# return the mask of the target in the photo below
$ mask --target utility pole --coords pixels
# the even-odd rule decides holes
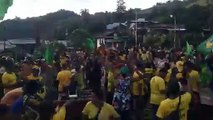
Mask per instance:
[[[169,15],[171,16],[169,17],[174,19],[174,48],[176,48],[180,46],[180,42],[178,40],[178,46],[176,46],[176,36],[177,36],[176,32],[177,28],[177,23],[176,16],[172,15]]]
[[[6,32],[6,27],[4,25],[3,30],[3,35],[4,33],[3,37],[4,35],[3,39],[4,43],[3,48],[4,46],[4,52],[6,48],[6,41],[7,37]]]
[[[135,25],[136,23],[135,28],[135,44],[136,48],[138,44],[138,36],[137,31],[138,33],[137,29],[138,31],[138,17],[137,10],[135,10],[135,23],[136,21]]]
[[[65,32],[66,40],[68,40],[68,29],[67,27]]]

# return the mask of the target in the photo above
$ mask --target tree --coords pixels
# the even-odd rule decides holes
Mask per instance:
[[[126,8],[124,0],[117,0],[117,13],[125,13],[126,12]]]
[[[89,32],[86,31],[88,30],[82,29],[78,29],[74,30],[70,36],[71,44],[74,46],[72,47],[79,48],[85,48],[86,46],[87,38],[91,38],[91,36]]]
[[[152,46],[156,47],[161,46],[166,42],[166,35],[154,32],[150,32],[152,33],[147,34],[145,37],[144,41],[145,45]]]
[[[82,9],[81,12],[81,16],[84,22],[87,23],[89,22],[90,14],[88,9]]]

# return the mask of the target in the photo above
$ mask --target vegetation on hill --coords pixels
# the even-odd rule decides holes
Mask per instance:
[[[29,37],[38,39],[61,40],[70,39],[72,38],[72,34],[75,30],[79,29],[89,33],[89,36],[95,36],[104,32],[106,28],[106,25],[115,22],[122,22],[129,21],[135,19],[136,12],[137,10],[138,18],[145,18],[149,20],[154,20],[163,23],[173,24],[173,19],[169,17],[172,13],[177,19],[177,23],[180,24],[185,25],[186,29],[191,32],[197,34],[201,34],[202,29],[206,29],[210,28],[213,32],[213,15],[212,11],[213,5],[209,3],[205,5],[201,2],[205,0],[186,0],[182,1],[176,0],[165,3],[159,3],[151,8],[143,10],[139,9],[132,9],[126,10],[125,3],[123,0],[118,1],[118,7],[117,11],[113,12],[99,12],[94,14],[90,14],[88,9],[82,9],[81,14],[77,14],[71,11],[61,10],[57,12],[48,14],[43,16],[24,19],[16,18],[12,20],[7,20],[0,23],[0,40],[18,38],[29,38]]]

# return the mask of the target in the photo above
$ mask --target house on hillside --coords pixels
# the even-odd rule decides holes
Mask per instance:
[[[152,33],[158,33],[164,35],[166,35],[172,33],[172,34],[176,33],[177,37],[177,39],[182,39],[180,38],[186,31],[185,26],[183,25],[176,25],[176,27],[172,24],[166,24],[160,23],[157,21],[147,20],[143,18],[140,18],[136,20],[132,20],[129,27],[131,35],[132,36],[133,36],[135,40],[137,36],[137,41],[138,45],[143,45],[145,39],[147,34]],[[181,45],[180,44],[178,41],[177,41],[176,45],[177,44]]]
[[[150,21],[145,20],[145,18],[138,18],[140,19],[130,21],[129,29],[130,33],[130,34],[134,39],[135,40],[136,40],[136,36],[137,37],[137,43],[138,45],[143,44],[143,37],[147,32],[149,28],[150,23],[151,24],[154,24],[154,21],[153,23]],[[136,41],[133,41],[135,42],[136,42]]]
[[[184,25],[178,25],[174,26],[173,24],[167,24],[159,23],[158,21],[148,20],[144,19],[146,18],[139,18],[136,20],[132,20],[128,22],[122,23],[113,23],[106,26],[106,31],[96,37],[97,41],[97,47],[98,47],[102,44],[103,44],[107,47],[111,47],[113,46],[122,48],[135,45],[137,39],[137,45],[143,45],[144,43],[144,39],[145,39],[147,34],[152,33],[158,33],[164,35],[172,34],[176,34],[177,39],[183,39],[181,38],[182,34],[183,34],[187,32]],[[180,45],[180,41],[176,40],[179,42],[175,43]]]
[[[113,23],[106,26],[106,31],[103,33],[97,36],[96,37],[97,47],[100,47],[103,43],[106,47],[110,48],[108,47],[116,47],[118,49],[122,49],[126,47],[130,42],[130,40],[128,32],[128,27],[127,22],[125,23]]]
[[[8,49],[16,47],[16,45],[14,45],[7,41],[0,41],[0,52],[5,51],[3,50]]]
[[[13,45],[14,45],[18,48],[20,48],[20,50],[27,51],[29,53],[33,53],[34,50],[36,45],[36,40],[32,38],[22,38],[18,39],[10,39],[6,41],[8,42]]]

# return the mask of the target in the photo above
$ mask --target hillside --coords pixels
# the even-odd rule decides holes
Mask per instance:
[[[137,9],[129,9],[124,13],[120,14],[115,12],[101,12],[93,14],[89,14],[88,11],[84,10],[81,15],[79,15],[71,11],[61,10],[57,12],[38,17],[23,19],[18,18],[11,20],[7,20],[1,23],[0,24],[0,40],[6,39],[19,38],[30,38],[53,39],[67,39],[65,33],[71,34],[75,30],[79,28],[84,29],[94,36],[101,33],[105,31],[106,25],[115,22],[122,22],[129,21],[135,19],[135,11],[137,10],[138,16],[140,18],[145,18],[149,20],[153,20],[158,21],[162,23],[166,23],[173,24],[173,19],[169,17],[172,14],[176,16],[178,24],[184,24],[189,31],[199,33],[203,28],[207,28],[213,26],[213,16],[209,10],[209,8],[204,4],[203,0],[188,0],[180,1],[176,0],[172,2],[169,1],[165,3],[159,3],[151,8],[143,10]],[[200,3],[200,6],[195,5]]]
[[[212,0],[197,0],[193,2],[188,5],[187,6],[187,7],[191,7],[195,5],[203,6],[207,6],[208,4],[212,4],[213,2]]]

